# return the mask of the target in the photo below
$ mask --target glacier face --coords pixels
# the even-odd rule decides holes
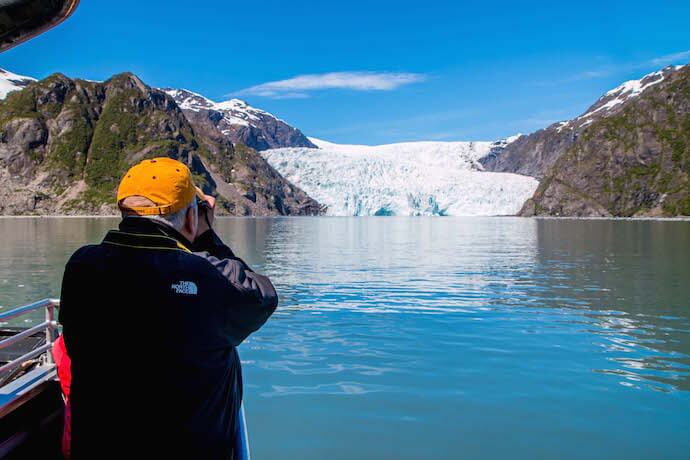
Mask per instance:
[[[314,199],[327,206],[329,215],[348,216],[375,215],[447,215],[470,216],[515,215],[537,188],[538,182],[533,178],[516,174],[484,172],[478,160],[489,153],[498,144],[490,142],[415,142],[373,146],[332,144],[318,139],[309,138],[318,148],[286,148],[267,150],[261,153],[267,161],[287,179],[301,188]]]

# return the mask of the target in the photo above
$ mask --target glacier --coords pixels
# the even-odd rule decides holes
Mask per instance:
[[[327,214],[335,216],[360,216],[383,215],[413,216],[424,215],[481,216],[514,215],[533,194],[539,182],[531,177],[507,173],[485,172],[478,160],[497,148],[502,148],[515,138],[497,142],[412,142],[373,146],[336,144],[313,138],[308,139],[319,148],[282,148],[263,151],[262,155],[277,171],[312,197],[328,207]]]

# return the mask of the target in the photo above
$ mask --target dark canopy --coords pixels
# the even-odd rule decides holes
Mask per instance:
[[[59,24],[73,13],[79,3],[79,0],[0,0],[0,52],[4,51],[37,35]]]

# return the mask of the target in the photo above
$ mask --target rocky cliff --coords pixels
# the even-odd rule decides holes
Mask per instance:
[[[520,215],[577,216],[606,216],[625,217],[690,215],[690,193],[688,177],[690,170],[690,66],[668,67],[638,80],[628,82],[608,92],[582,115],[574,120],[558,123],[530,135],[521,137],[503,149],[484,158],[482,162],[487,170],[514,172],[533,176],[542,180],[535,194],[523,207]]]
[[[122,174],[133,164],[143,159],[158,156],[170,156],[186,163],[205,190],[218,194],[219,214],[244,215],[312,215],[321,212],[320,205],[283,178],[253,149],[242,145],[234,146],[228,139],[210,136],[195,129],[173,99],[162,91],[149,87],[133,74],[119,74],[102,83],[71,79],[57,73],[39,82],[28,83],[23,89],[11,92],[0,104],[0,180],[4,186],[0,191],[0,214],[117,214],[114,202],[115,189]]]
[[[191,91],[176,89],[163,90],[172,97],[184,111],[191,123],[200,129],[210,133],[220,133],[235,144],[243,144],[260,151],[270,149],[286,147],[298,147],[317,148],[302,132],[267,112],[251,106],[239,99],[233,99],[218,103]]]

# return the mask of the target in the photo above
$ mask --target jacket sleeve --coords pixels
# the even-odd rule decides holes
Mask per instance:
[[[230,248],[226,245],[223,242],[213,229],[210,229],[203,233],[203,234],[196,238],[192,246],[192,250],[195,252],[205,252],[219,259],[238,259]]]
[[[196,254],[206,259],[227,282],[233,294],[228,296],[232,301],[228,308],[228,329],[234,345],[238,345],[252,333],[260,328],[267,320],[275,310],[278,304],[278,297],[275,289],[268,277],[256,273],[243,261],[235,256],[230,248],[226,246],[214,232],[210,230],[199,237],[195,242],[194,247]]]
[[[78,311],[80,307],[79,302],[80,293],[84,294],[84,289],[88,290],[91,284],[87,278],[90,272],[84,270],[81,264],[77,261],[83,248],[74,253],[65,267],[61,288],[60,301],[60,306],[58,312],[58,320],[63,328],[63,334],[67,353],[72,356],[75,349],[74,335],[72,334],[72,330],[81,319],[83,312]]]

